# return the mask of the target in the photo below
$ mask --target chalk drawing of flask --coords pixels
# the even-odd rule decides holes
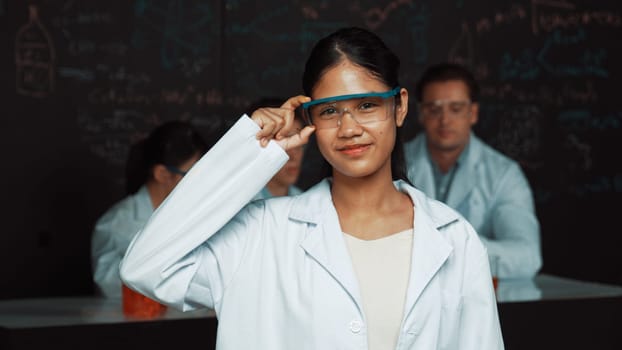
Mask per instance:
[[[17,92],[26,96],[39,97],[44,97],[54,90],[55,80],[55,50],[50,36],[45,28],[40,21],[37,7],[33,5],[29,5],[29,21],[18,30],[16,37],[15,55],[16,69],[16,84]]]

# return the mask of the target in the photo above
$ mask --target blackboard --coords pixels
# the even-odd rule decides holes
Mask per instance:
[[[123,166],[131,143],[165,120],[180,119],[193,121],[207,138],[216,138],[254,101],[263,96],[289,96],[300,93],[302,66],[313,42],[340,27],[354,25],[375,30],[402,59],[401,85],[413,91],[417,78],[426,65],[446,60],[461,62],[471,67],[482,84],[481,115],[475,131],[485,140],[521,164],[533,188],[542,231],[545,272],[589,280],[622,284],[622,271],[617,250],[619,232],[615,225],[622,189],[622,168],[620,160],[622,116],[618,87],[622,77],[622,4],[614,0],[569,0],[301,1],[290,2],[234,0],[224,1],[126,0],[100,1],[51,0],[0,0],[2,98],[3,113],[2,142],[3,175],[2,180],[4,234],[0,240],[0,263],[6,278],[2,283],[0,298],[91,293],[89,253],[90,232],[95,219],[109,206],[123,196]],[[300,185],[306,188],[318,180],[320,159],[316,150],[309,148]],[[405,127],[405,140],[412,138],[419,130],[414,102]]]

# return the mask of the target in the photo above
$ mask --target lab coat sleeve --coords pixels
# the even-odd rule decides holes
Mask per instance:
[[[480,241],[472,238],[467,249],[471,261],[466,266],[464,278],[461,331],[460,330],[458,343],[460,349],[485,350],[495,350],[504,349],[503,339],[501,331],[495,294],[486,250]]]
[[[186,301],[186,293],[197,271],[198,261],[203,260],[209,247],[205,242],[215,234],[235,216],[286,162],[288,158],[283,149],[272,141],[265,148],[261,147],[255,136],[260,128],[249,117],[243,116],[236,123],[192,168],[154,213],[144,228],[132,241],[121,263],[120,274],[124,283],[141,293],[174,307],[185,310],[192,309],[198,305]],[[238,246],[229,249],[243,250],[244,241],[233,240]],[[239,254],[235,254],[225,263],[239,264],[235,257],[241,258]],[[210,306],[210,302],[202,304]]]
[[[541,267],[542,259],[540,245],[540,227],[535,213],[532,193],[528,182],[517,164],[513,164],[504,175],[497,190],[497,198],[490,214],[494,239],[481,238],[487,249],[489,255],[499,256],[498,274],[499,278],[523,278],[534,277]]]

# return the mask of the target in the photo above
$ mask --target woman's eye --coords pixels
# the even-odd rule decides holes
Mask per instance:
[[[330,118],[337,114],[338,113],[336,108],[332,107],[328,107],[323,109],[322,109],[319,114],[322,118]]]
[[[369,110],[373,109],[373,108],[378,106],[378,104],[374,102],[372,102],[366,101],[368,102],[364,102],[359,105],[359,110],[364,110],[362,111]]]

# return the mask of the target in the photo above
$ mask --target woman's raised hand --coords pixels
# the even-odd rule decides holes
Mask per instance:
[[[313,126],[306,126],[301,130],[295,128],[294,118],[296,109],[304,103],[310,101],[309,97],[301,95],[289,98],[280,108],[272,108],[268,107],[260,108],[252,113],[251,118],[258,124],[261,129],[256,136],[264,148],[272,138],[285,150],[288,150],[306,144],[310,136],[315,129]]]

